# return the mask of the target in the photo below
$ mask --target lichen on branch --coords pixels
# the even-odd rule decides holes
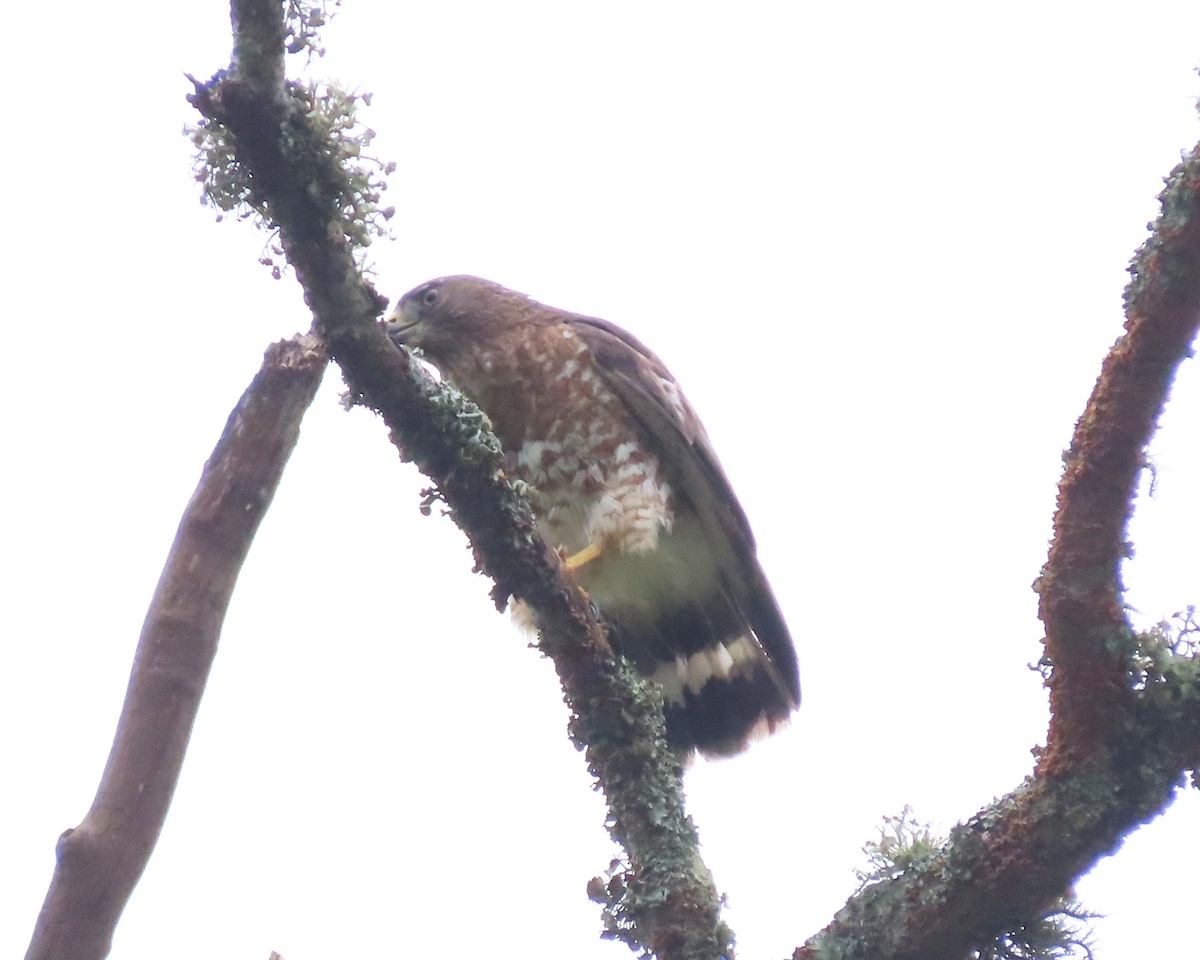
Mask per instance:
[[[377,318],[386,301],[363,278],[357,257],[371,223],[356,198],[370,211],[377,200],[353,173],[362,153],[349,145],[346,100],[335,100],[327,110],[282,77],[284,36],[281,8],[274,0],[234,0],[235,52],[231,69],[198,86],[191,99],[204,119],[198,145],[224,172],[202,175],[218,200],[274,229],[314,316],[314,326],[345,375],[351,397],[381,414],[403,456],[418,463],[471,541],[478,567],[495,581],[496,600],[518,596],[531,608],[575,718],[572,729],[610,803],[610,829],[629,855],[620,881],[629,895],[613,899],[622,938],[637,950],[653,950],[661,960],[712,960],[730,956],[732,935],[720,918],[720,899],[698,853],[694,827],[684,814],[678,760],[666,745],[661,706],[614,658],[594,609],[562,567],[558,555],[536,536],[528,506],[497,464],[492,437],[474,410],[429,377],[417,361],[390,344]]]
[[[286,98],[280,147],[296,165],[310,172],[307,188],[313,201],[328,207],[361,268],[366,266],[365,251],[374,240],[391,236],[389,225],[396,208],[381,206],[388,178],[397,166],[367,154],[376,132],[360,122],[359,107],[371,105],[371,93],[352,94],[331,83],[289,82],[283,86]],[[195,148],[194,177],[201,184],[202,202],[220,211],[218,219],[230,212],[269,232],[271,252],[280,257],[284,251],[276,242],[279,225],[266,193],[254,183],[251,169],[225,121],[216,116],[208,116],[186,130]],[[281,266],[272,258],[263,258],[278,279],[282,274]],[[196,83],[198,97],[207,89]]]

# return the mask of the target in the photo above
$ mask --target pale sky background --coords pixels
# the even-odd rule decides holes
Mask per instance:
[[[315,71],[374,94],[375,153],[395,161],[396,241],[374,247],[378,286],[392,298],[429,277],[467,271],[630,328],[666,359],[701,414],[758,533],[761,556],[798,641],[805,703],[790,730],[736,758],[690,771],[688,798],[745,960],[781,958],[825,924],[854,888],[863,843],[906,804],[942,831],[1021,782],[1047,726],[1032,582],[1043,562],[1062,450],[1120,323],[1125,267],[1154,213],[1162,178],[1199,137],[1200,5],[1184,4],[418,3],[346,0]],[[625,947],[597,941],[598,912],[583,888],[611,859],[602,806],[564,732],[566,713],[551,669],[493,608],[453,523],[417,512],[423,478],[399,459],[371,414],[339,408],[340,377],[331,370],[237,589],[178,793],[158,849],[116,935],[118,960],[251,960],[413,955],[623,959]],[[310,325],[296,286],[256,264],[264,238],[199,206],[182,125],[192,121],[185,71],[204,78],[229,61],[228,12],[224,3],[66,3],[10,10],[3,160],[7,219],[4,509],[0,533],[6,666],[0,673],[0,757],[6,780],[0,864],[0,956],[22,955],[52,869],[55,837],[85,813],[107,754],[146,604],[201,466],[267,344]],[[1193,791],[1078,885],[1085,905],[1107,915],[1097,926],[1097,960],[1193,956],[1200,803]],[[1200,598],[1196,369],[1187,365],[1152,451],[1159,490],[1139,503],[1128,599],[1147,625]]]

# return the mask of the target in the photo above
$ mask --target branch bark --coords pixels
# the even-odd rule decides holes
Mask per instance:
[[[1049,682],[1053,723],[1040,768],[1050,775],[1070,771],[1088,763],[1107,740],[1118,734],[1134,706],[1128,681],[1131,629],[1121,601],[1120,562],[1130,553],[1125,536],[1147,445],[1155,429],[1180,362],[1190,355],[1200,316],[1200,156],[1199,147],[1172,172],[1160,197],[1163,209],[1150,238],[1134,258],[1126,293],[1126,331],[1106,357],[1096,386],[1075,429],[1059,491],[1051,550],[1037,586],[1040,597],[1039,613],[1046,627],[1046,655],[1053,669]]]
[[[850,900],[830,925],[793,954],[794,960],[834,957],[844,960],[954,960],[1040,914],[1098,859],[1112,852],[1126,833],[1162,812],[1185,773],[1200,761],[1200,689],[1196,658],[1175,653],[1154,635],[1136,635],[1122,607],[1119,567],[1128,550],[1124,539],[1144,454],[1181,360],[1189,356],[1200,322],[1200,150],[1199,146],[1172,174],[1161,197],[1163,212],[1130,269],[1134,277],[1126,292],[1126,331],[1110,352],[1072,440],[1060,486],[1054,537],[1039,584],[1052,712],[1048,741],[1033,774],[1022,786],[955,829],[941,851],[896,878],[872,884]]]
[[[115,925],[147,863],[164,823],[237,576],[297,439],[300,419],[314,397],[328,359],[312,338],[272,345],[260,370],[232,412],[185,512],[145,620],[110,756],[90,810],[78,826],[59,837],[55,870],[25,960],[98,960],[109,953]]]

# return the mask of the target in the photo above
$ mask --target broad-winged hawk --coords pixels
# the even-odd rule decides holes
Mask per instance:
[[[389,333],[397,343],[420,348],[441,374],[476,401],[490,418],[503,447],[506,471],[530,483],[538,531],[556,549],[602,614],[616,649],[662,686],[669,739],[678,751],[722,755],[738,752],[753,737],[775,730],[800,703],[797,660],[786,624],[757,559],[751,529],[697,417],[663,363],[633,336],[606,321],[554,309],[484,279],[457,275],[430,281],[403,295],[390,317]]]

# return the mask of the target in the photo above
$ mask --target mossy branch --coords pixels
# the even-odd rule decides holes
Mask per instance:
[[[338,131],[316,117],[275,66],[282,62],[283,12],[277,0],[234,0],[235,56],[231,69],[198,86],[191,100],[203,117],[203,129],[221,131],[222,150],[211,156],[227,170],[211,174],[213,184],[235,175],[247,203],[277,234],[314,315],[315,327],[343,372],[353,399],[380,412],[400,450],[429,476],[472,544],[478,566],[494,580],[497,604],[517,595],[534,610],[543,650],[552,658],[573,714],[572,731],[610,803],[610,830],[629,856],[626,868],[605,887],[609,932],[637,949],[680,960],[706,960],[731,955],[731,934],[719,918],[719,898],[699,855],[694,827],[684,813],[679,763],[666,744],[658,693],[613,659],[602,628],[584,596],[562,570],[557,554],[537,538],[528,506],[500,469],[498,449],[478,409],[452,390],[431,380],[418,363],[390,343],[376,320],[386,302],[361,276],[353,254],[357,212],[343,199],[355,193],[344,170],[345,150],[337,145]]]
[[[1066,457],[1049,557],[1038,584],[1041,615],[1047,631],[1045,659],[1052,712],[1048,742],[1031,777],[1017,789],[954,829],[946,843],[910,862],[894,876],[869,885],[847,903],[831,925],[794,953],[795,960],[958,960],[972,956],[998,956],[1015,931],[1032,931],[1078,876],[1115,849],[1126,834],[1159,814],[1200,758],[1200,665],[1186,620],[1183,641],[1161,629],[1139,634],[1128,621],[1122,601],[1118,567],[1128,553],[1124,537],[1145,452],[1179,365],[1189,355],[1200,321],[1200,146],[1173,171],[1161,196],[1162,213],[1131,267],[1133,278],[1126,293],[1126,332],[1110,351]]]

